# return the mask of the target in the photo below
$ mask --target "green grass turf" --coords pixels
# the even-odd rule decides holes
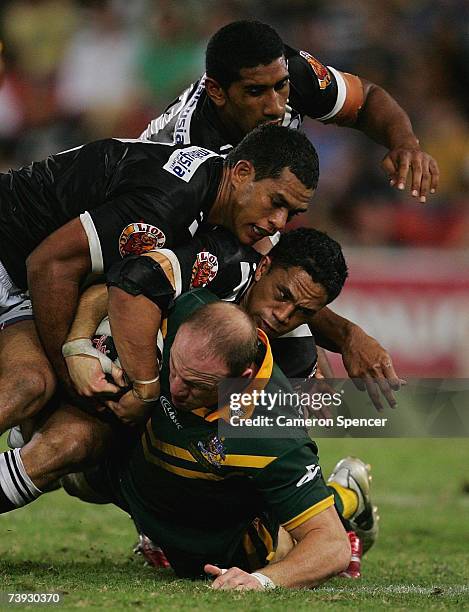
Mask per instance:
[[[247,610],[290,611],[349,608],[363,610],[424,608],[428,609],[469,608],[469,494],[463,492],[463,483],[469,481],[469,447],[466,439],[382,440],[323,440],[320,444],[321,461],[326,475],[339,457],[354,453],[372,464],[374,500],[379,506],[381,517],[381,534],[378,542],[362,562],[363,578],[355,581],[335,579],[315,591],[282,589],[262,593],[212,592],[205,583],[177,580],[170,570],[157,571],[143,566],[141,559],[130,552],[136,536],[131,522],[124,513],[112,507],[88,505],[67,497],[62,490],[48,494],[27,508],[0,517],[1,554],[0,569],[0,592],[62,592],[62,603],[51,608],[95,608],[173,610]],[[0,609],[11,609],[2,601]]]

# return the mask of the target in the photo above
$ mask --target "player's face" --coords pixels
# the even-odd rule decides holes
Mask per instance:
[[[255,277],[255,283],[250,289],[243,304],[246,310],[255,320],[257,327],[261,328],[270,338],[275,338],[288,332],[305,323],[309,323],[317,312],[327,304],[327,295],[323,286],[314,282],[306,271],[299,267],[291,267],[287,269],[271,265],[269,259],[265,258],[257,270]]]
[[[287,168],[283,169],[279,177],[255,181],[255,170],[250,162],[240,161],[233,170],[230,214],[231,218],[227,222],[229,228],[243,244],[252,245],[264,237],[283,230],[286,224],[296,215],[306,211],[313,194],[314,190],[305,187],[301,181]]]
[[[232,83],[227,90],[223,90],[224,96],[224,104],[218,108],[222,119],[241,138],[261,124],[270,123],[280,124],[283,119],[289,94],[289,76],[285,58],[283,56],[266,65],[261,65],[251,68],[243,68],[240,72],[240,79]]]
[[[170,358],[170,372],[169,377],[172,402],[176,408],[188,411],[217,403],[218,383],[229,375],[228,369],[221,359],[205,354],[201,348],[201,343],[194,338],[193,332],[183,326],[177,333],[171,349]]]

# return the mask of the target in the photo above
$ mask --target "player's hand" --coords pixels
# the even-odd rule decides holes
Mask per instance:
[[[137,398],[131,390],[130,390],[120,398],[118,402],[110,400],[104,402],[105,406],[111,410],[122,422],[128,425],[133,425],[146,421],[154,404],[148,402],[144,402]]]
[[[410,147],[401,146],[390,150],[383,160],[381,166],[389,177],[390,185],[404,191],[409,172],[411,177],[411,184],[410,189],[412,197],[419,198],[420,203],[425,203],[428,195],[435,193],[439,183],[439,169],[436,160],[431,156],[423,151],[418,146]]]
[[[106,393],[119,393],[123,387],[127,386],[123,370],[112,363],[112,374],[115,384],[108,382],[99,360],[91,356],[85,355],[74,355],[65,358],[70,378],[76,391],[80,396],[91,397],[97,394]]]
[[[303,381],[293,389],[300,394],[309,394],[311,397],[314,394],[334,394],[335,390],[323,375],[318,365],[318,367],[314,376]],[[332,418],[332,413],[329,407],[322,405],[320,409],[316,409],[313,407],[311,401],[311,405],[305,406],[303,407],[304,418],[315,417],[320,417],[326,419]]]
[[[257,578],[254,577],[250,574],[236,567],[223,570],[215,565],[207,564],[203,567],[205,572],[215,577],[215,578],[211,585],[211,588],[225,590],[264,590],[264,588]]]
[[[399,390],[407,382],[398,376],[393,366],[392,360],[388,352],[373,338],[367,334],[359,327],[355,327],[344,346],[342,352],[342,357],[345,368],[357,388],[363,391],[367,391],[377,411],[384,411],[381,395],[382,394],[391,408],[395,408],[398,403],[393,392]]]
[[[311,390],[311,393],[316,393],[333,395],[335,393],[335,389],[331,385],[323,374],[319,365],[318,366],[314,378],[310,379],[313,383],[314,380],[314,385]],[[332,413],[329,407],[323,405],[320,410],[313,412],[325,419],[332,418]]]

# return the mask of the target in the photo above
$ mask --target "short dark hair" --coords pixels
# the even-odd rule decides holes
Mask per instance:
[[[187,326],[194,330],[201,332],[200,350],[201,354],[210,354],[222,359],[226,364],[229,377],[239,377],[244,371],[249,366],[256,360],[258,353],[258,340],[257,331],[254,321],[237,305],[221,301],[203,305],[191,313],[181,326]]]
[[[269,25],[256,21],[243,20],[230,23],[219,30],[209,40],[206,51],[206,74],[215,80],[225,89],[240,78],[240,69],[255,67],[259,65],[267,65],[284,54],[284,44],[276,31]]]
[[[325,233],[311,228],[300,228],[282,234],[279,241],[269,254],[272,260],[272,268],[278,266],[286,269],[296,266],[305,270],[315,282],[323,286],[327,295],[328,303],[332,301],[340,294],[348,274],[347,267],[340,244]]]
[[[275,125],[263,125],[256,128],[247,135],[243,139],[227,156],[226,163],[231,167],[241,160],[249,160],[255,168],[255,181],[267,178],[278,178],[284,168],[288,168],[302,182],[305,187],[315,189],[317,185],[319,176],[319,162],[317,153],[313,145],[303,133],[297,130]]]

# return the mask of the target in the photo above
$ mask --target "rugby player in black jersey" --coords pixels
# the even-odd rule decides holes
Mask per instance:
[[[237,21],[224,26],[211,37],[206,50],[206,73],[196,82],[188,87],[162,114],[150,123],[140,138],[164,142],[201,145],[225,155],[248,132],[263,123],[275,123],[292,128],[299,128],[305,116],[327,123],[351,127],[359,130],[388,149],[382,165],[392,185],[404,190],[409,173],[411,194],[424,202],[429,193],[433,193],[438,186],[439,172],[437,162],[421,149],[408,116],[391,95],[379,86],[364,79],[324,65],[308,52],[294,49],[283,43],[276,31],[268,25],[257,21]]]
[[[97,176],[102,165],[98,159],[86,169],[82,153],[72,152],[64,155],[64,176],[56,194],[47,182],[56,180],[62,165],[52,157],[49,164],[34,164],[30,170],[24,169],[21,182],[21,173],[13,173],[2,181],[6,188],[1,194],[3,203],[1,217],[10,236],[2,236],[8,251],[10,239],[27,247],[27,252],[50,232],[65,221],[74,210],[89,207],[89,201],[96,193],[75,193],[82,182],[86,192],[91,184],[98,190],[102,177]],[[54,388],[54,375],[44,354],[31,323],[31,312],[28,304],[20,297],[22,282],[11,280],[16,274],[7,267],[0,266],[0,329],[5,330],[0,336],[0,365],[3,376],[0,381],[3,392],[1,399],[0,430],[37,411],[51,395]],[[216,95],[204,101],[205,91],[203,87],[183,95],[176,106],[172,106],[166,115],[156,121],[171,141],[171,123],[173,119],[176,132],[186,126],[190,127],[178,141],[217,147],[217,139],[221,139],[218,149],[224,154],[239,138],[241,133],[265,121],[276,121],[265,107],[265,102],[276,88],[261,83],[261,91],[247,89],[244,96],[239,90],[248,85],[243,77],[232,73],[236,65],[230,51],[229,70],[223,75],[224,65],[213,65],[213,73],[207,83],[219,90],[227,96],[226,103]],[[358,82],[349,76],[342,77],[334,72],[324,77],[324,69],[308,54],[296,56],[294,52],[290,62],[292,75],[291,101],[304,95],[307,102],[313,89],[317,90],[314,104],[317,109],[322,107],[316,98],[324,99],[326,106],[334,99],[333,108],[327,111],[335,121],[349,121],[358,107],[354,103],[354,87],[349,85]],[[252,55],[246,59],[246,68],[255,67],[256,79],[275,60],[282,59],[283,44],[275,33],[263,24],[254,24],[250,37],[242,32],[243,45],[236,47],[237,58],[241,47]],[[388,378],[392,365],[384,352],[379,355],[355,341],[355,360],[347,365],[348,373],[356,379],[366,374],[368,389],[375,402],[379,402],[376,390],[370,382],[373,376]],[[49,348],[49,353],[58,368],[62,367],[58,350],[59,343],[52,338],[55,329],[59,338],[64,332],[64,325],[59,325],[49,314],[67,307],[70,311],[68,300],[43,305],[37,295],[36,304],[42,316],[39,325],[42,329],[42,340]],[[143,224],[134,228],[131,223],[122,237],[121,253],[129,253],[134,249],[160,244],[164,237],[152,226],[147,233]],[[386,120],[381,126],[389,137],[393,134],[402,138],[410,131],[407,118],[397,106],[383,107],[394,112],[386,114]],[[231,143],[225,146],[227,136],[217,117],[230,116],[234,124],[243,117],[250,117],[249,124],[243,125],[230,137]],[[47,214],[47,198],[55,200],[58,195],[65,210],[65,218],[58,214],[58,221],[51,224]],[[370,124],[370,108],[377,106],[379,88],[366,86],[366,106],[360,113]],[[291,109],[286,106],[285,86],[277,97],[284,114],[283,124],[298,127],[298,112],[294,121],[290,121]],[[44,287],[43,295],[48,292],[49,271],[40,259],[31,260],[48,273],[41,278],[40,273],[31,281]],[[48,261],[59,260],[66,240],[61,239],[45,256]],[[216,45],[232,45],[229,35],[224,44],[221,35],[212,41],[212,60],[219,56]],[[293,65],[299,61],[299,72],[306,76],[305,87],[295,84]],[[322,325],[329,333],[337,327],[337,320],[328,318],[325,311],[322,315]],[[119,166],[127,164],[129,157],[123,148]],[[106,171],[110,172],[116,160],[109,154]],[[417,175],[421,166],[417,158],[411,165]],[[73,188],[75,199],[73,205],[66,200]],[[64,188],[65,180],[72,174],[71,188]],[[105,194],[106,202],[116,185],[109,182],[110,191]],[[76,238],[81,232],[81,227],[75,232],[72,225],[71,234]],[[19,372],[26,369],[29,374],[25,381]],[[76,170],[79,166],[87,175],[82,177]],[[132,187],[132,182],[127,181],[121,190]],[[314,112],[305,107],[304,113],[316,116]],[[226,79],[229,73],[234,81],[231,85]],[[428,176],[423,161],[423,177]],[[0,261],[6,256],[5,249],[0,255]],[[195,228],[198,220],[194,219],[191,230]],[[22,252],[19,258],[21,263],[26,253]],[[65,291],[69,287],[65,284],[59,291]],[[50,291],[51,300],[57,292]],[[432,165],[432,177],[437,175]],[[13,203],[7,203],[13,193]],[[17,256],[16,250],[12,248],[13,257]],[[30,189],[37,191],[31,197]],[[327,88],[325,97],[320,93]],[[100,267],[99,254],[96,266]],[[382,131],[375,125],[375,131]],[[329,79],[333,86],[329,89]],[[143,191],[148,189],[146,182]],[[27,202],[27,207],[20,203]]]
[[[214,34],[206,49],[206,74],[182,93],[161,115],[150,123],[140,138],[161,142],[203,145],[224,155],[248,132],[260,124],[275,123],[291,128],[299,128],[305,116],[358,129],[388,148],[383,164],[392,184],[403,190],[410,172],[412,195],[423,200],[438,187],[439,170],[436,161],[421,149],[406,113],[389,94],[380,87],[361,78],[323,65],[308,52],[295,50],[285,44],[271,26],[255,21],[239,21],[227,25]],[[396,402],[391,390],[399,387],[393,375],[392,363],[385,350],[380,354],[357,341],[355,345],[355,358],[345,364],[349,375],[357,380],[361,378],[376,407],[381,408],[380,389],[392,405]],[[313,329],[316,336],[345,335],[346,331],[327,308],[316,318]],[[135,358],[130,349],[129,338],[116,338],[129,370],[133,371]],[[134,331],[118,326],[122,333],[131,335]],[[112,316],[118,316],[120,308],[117,304]],[[148,370],[157,368],[155,362]],[[371,351],[375,358],[368,360]],[[123,406],[130,400],[123,398]]]
[[[66,377],[61,349],[74,313],[81,281],[91,272],[100,273],[125,256],[164,246],[169,248],[186,243],[206,223],[228,227],[244,245],[284,228],[288,218],[306,210],[317,183],[318,163],[316,152],[304,135],[278,126],[264,126],[247,136],[226,160],[206,148],[192,146],[181,149],[149,142],[109,139],[85,145],[0,176],[0,432],[38,411],[51,396],[54,389],[54,374],[41,346],[41,342],[56,371]],[[36,333],[30,307],[22,293],[28,286],[31,292],[40,341]]]

